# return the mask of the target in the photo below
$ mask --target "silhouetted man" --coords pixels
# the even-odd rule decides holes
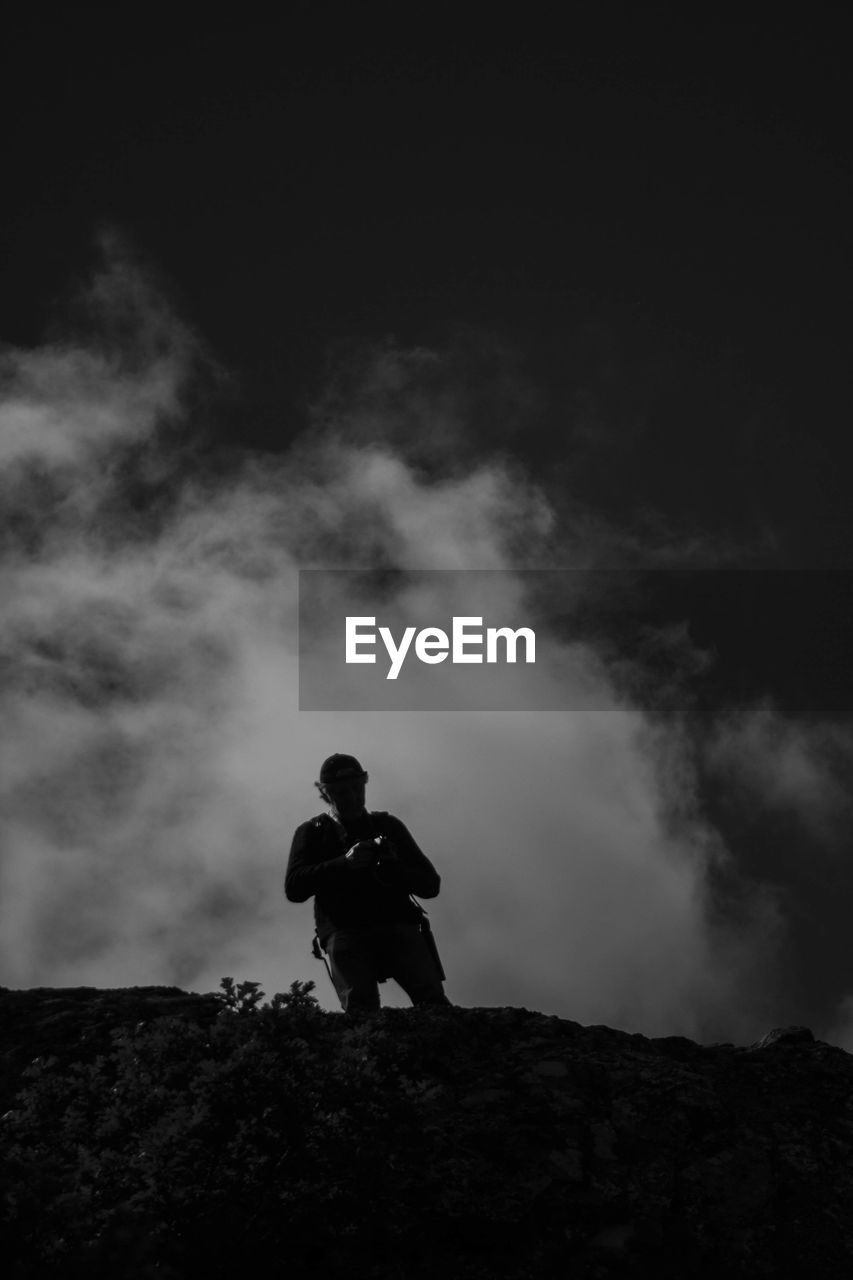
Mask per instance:
[[[440,877],[401,821],[386,811],[369,812],[365,806],[365,789],[368,776],[354,756],[334,754],[323,763],[316,786],[330,810],[299,825],[294,833],[284,883],[285,896],[292,902],[303,902],[314,895],[314,915],[319,942],[328,957],[333,982],[345,1013],[376,1012],[380,1006],[377,981],[392,976],[416,1005],[450,1005],[442,987],[442,975],[429,943],[420,928],[421,913],[409,894],[431,899],[439,893]]]

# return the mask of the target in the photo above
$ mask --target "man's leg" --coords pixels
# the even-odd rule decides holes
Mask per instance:
[[[332,979],[342,1006],[346,1013],[378,1012],[380,1005],[373,948],[362,930],[341,929],[332,933],[327,940],[325,947],[329,960]]]
[[[415,1005],[452,1005],[443,990],[442,980],[429,946],[415,921],[404,921],[386,927],[383,931],[388,960],[386,971],[403,989]]]

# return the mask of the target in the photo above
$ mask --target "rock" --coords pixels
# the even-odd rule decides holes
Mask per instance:
[[[607,1161],[614,1159],[614,1147],[616,1136],[610,1123],[605,1121],[591,1123],[590,1128],[593,1140],[593,1152],[597,1159]]]
[[[565,1148],[561,1150],[553,1150],[549,1152],[549,1160],[557,1168],[561,1175],[572,1181],[582,1181],[584,1175],[582,1155],[580,1151],[575,1148]]]
[[[587,1243],[587,1247],[590,1251],[608,1254],[616,1254],[623,1255],[627,1253],[635,1235],[635,1226],[630,1222],[624,1222],[605,1227],[598,1231]]]
[[[553,1077],[566,1077],[568,1074],[568,1070],[564,1063],[558,1061],[548,1060],[544,1060],[535,1064],[533,1070],[538,1074],[542,1076]]]
[[[814,1043],[815,1038],[812,1032],[808,1027],[800,1026],[791,1026],[784,1028],[776,1028],[770,1031],[758,1041],[748,1047],[750,1051],[758,1050],[779,1044]]]

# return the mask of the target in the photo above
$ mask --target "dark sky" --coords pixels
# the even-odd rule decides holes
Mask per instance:
[[[580,426],[620,433],[619,451],[586,442],[583,483],[589,499],[619,515],[644,503],[675,518],[755,534],[758,520],[774,531],[777,564],[849,565],[846,472],[849,390],[850,215],[849,94],[839,19],[828,10],[812,19],[674,19],[581,5],[565,27],[431,21],[416,31],[371,5],[349,15],[296,4],[279,20],[164,18],[134,25],[94,10],[30,19],[4,40],[5,152],[3,326],[10,340],[36,341],[73,272],[83,270],[95,227],[113,223],[158,266],[178,304],[240,381],[230,416],[222,403],[223,428],[275,448],[326,379],[329,361],[358,339],[445,345],[471,329],[508,348],[537,393],[524,422],[526,450],[558,467]]]
[[[263,473],[291,475],[294,446],[335,423],[361,459],[349,485],[395,520],[439,494],[437,523],[416,537],[424,565],[461,567],[447,547],[484,549],[485,565],[562,563],[568,547],[597,567],[693,568],[718,575],[692,591],[692,629],[678,633],[686,585],[624,599],[592,620],[596,649],[611,665],[612,687],[677,740],[691,762],[691,804],[730,858],[707,859],[706,904],[734,920],[745,884],[777,890],[788,931],[754,1015],[820,1022],[843,1039],[853,978],[843,925],[853,878],[842,857],[849,848],[850,685],[845,662],[851,622],[850,417],[851,180],[849,75],[840,6],[803,17],[683,18],[612,6],[573,6],[560,26],[516,14],[511,25],[477,14],[289,4],[279,18],[176,16],[175,10],[32,10],[7,22],[0,57],[4,128],[0,328],[18,404],[38,405],[41,459],[5,483],[8,545],[55,566],[44,540],[73,507],[87,543],[104,527],[129,541],[195,527],[205,493],[223,526],[243,529],[239,492],[253,512],[267,510]],[[122,482],[90,509],[52,468],[66,457],[50,413],[63,413],[78,444],[104,403],[115,440],[131,440],[138,414],[193,419],[193,444],[164,462],[144,450],[108,467]],[[491,532],[481,543],[455,519],[454,495],[473,483]],[[122,298],[96,294],[107,242],[137,282]],[[357,505],[310,550],[339,563],[361,518]],[[196,354],[195,379],[173,399],[167,366],[180,345]],[[390,450],[387,502],[365,460],[376,443]],[[518,521],[512,556],[488,560],[507,511]],[[511,479],[499,500],[476,480],[498,461]],[[39,636],[38,666],[68,659],[60,641]],[[19,459],[28,418],[9,417],[9,457]],[[139,656],[114,640],[117,688]],[[683,1028],[723,1034],[725,1018],[713,1011]],[[14,977],[21,986],[56,974],[35,960]],[[314,492],[312,462],[298,453],[302,492]],[[20,628],[5,641],[12,666],[26,649]],[[284,544],[298,565],[303,532],[289,528]],[[239,465],[242,478],[226,504],[222,477]],[[322,523],[321,485],[304,518]],[[158,374],[143,389],[133,358]],[[121,389],[108,353],[123,348]],[[757,571],[754,590],[726,571]],[[592,1021],[624,1016],[618,1000]],[[209,971],[188,961],[177,981]],[[103,367],[82,352],[107,352]]]

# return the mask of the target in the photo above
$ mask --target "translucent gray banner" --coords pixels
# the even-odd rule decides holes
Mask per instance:
[[[600,710],[677,694],[702,708],[770,693],[792,709],[844,716],[852,706],[848,656],[853,644],[853,575],[843,571],[436,570],[303,569],[299,571],[299,710]]]

